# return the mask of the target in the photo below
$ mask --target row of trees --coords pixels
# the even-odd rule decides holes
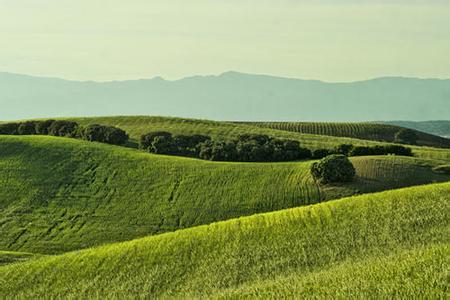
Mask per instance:
[[[12,123],[0,124],[0,134],[11,135],[47,135],[65,137],[80,138],[89,141],[94,141],[111,144],[120,145],[125,144],[128,140],[128,135],[126,132],[119,128],[108,126],[94,124],[85,126],[80,126],[77,122],[64,120],[41,120],[39,121],[29,121],[17,123]]]
[[[342,144],[332,149],[317,149],[312,152],[312,157],[316,159],[320,159],[330,155],[337,154],[341,154],[347,156],[356,156],[379,155],[387,155],[391,154],[393,155],[408,156],[412,156],[412,149],[410,148],[399,145],[386,145],[364,146],[355,146],[351,144]]]
[[[197,135],[188,136],[184,135],[172,135],[171,133],[158,131],[160,132],[151,132],[141,137],[140,147],[152,153],[188,156],[215,161],[231,161],[254,162],[289,161],[310,158],[312,154],[310,150],[300,147],[300,142],[293,140],[283,140],[270,137],[266,135],[243,135],[232,141],[224,141],[212,140],[209,136]]]

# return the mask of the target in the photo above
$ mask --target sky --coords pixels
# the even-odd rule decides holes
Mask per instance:
[[[363,80],[383,76],[402,76],[428,78],[450,78],[450,0],[231,0],[38,0],[0,0],[0,71],[78,80],[92,80],[101,81],[161,77],[171,80],[194,75],[218,74],[231,70],[243,72],[336,82]]]

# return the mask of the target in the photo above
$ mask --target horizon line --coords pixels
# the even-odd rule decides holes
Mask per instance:
[[[155,76],[147,78],[140,78],[116,80],[83,80],[60,77],[48,75],[35,75],[5,71],[0,71],[0,75],[4,74],[16,76],[29,77],[40,79],[46,79],[67,81],[85,83],[100,83],[98,84],[106,83],[123,82],[159,80],[169,82],[174,82],[188,79],[212,77],[222,77],[235,74],[237,75],[269,77],[277,79],[308,81],[333,84],[346,84],[371,81],[382,79],[408,79],[431,80],[450,80],[450,78],[430,77],[422,77],[399,75],[387,75],[358,80],[346,81],[327,81],[318,79],[304,78],[286,76],[263,73],[253,73],[230,70],[216,74],[194,75],[190,75],[175,79],[166,79],[161,76]]]

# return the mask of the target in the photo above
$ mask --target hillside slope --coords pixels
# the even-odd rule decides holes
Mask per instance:
[[[450,182],[366,195],[271,213],[256,215],[112,245],[0,267],[0,295],[7,297],[116,297],[213,297],[244,293],[249,296],[268,296],[285,297],[297,292],[296,296],[371,298],[412,297],[445,298],[447,289],[445,265],[448,261],[450,220],[447,213],[450,207]]]
[[[0,142],[0,249],[44,253],[55,253],[98,245],[103,243],[127,240],[148,235],[189,227],[256,213],[272,211],[314,203],[360,193],[377,191],[413,185],[450,180],[450,176],[433,173],[431,169],[438,162],[406,157],[361,157],[353,158],[358,177],[354,183],[343,185],[319,187],[311,178],[309,172],[311,161],[284,163],[223,163],[148,154],[137,150],[71,139],[40,136],[1,136]]]
[[[240,124],[228,122],[222,122],[206,120],[176,118],[168,117],[144,116],[115,116],[113,117],[70,118],[73,120],[85,125],[94,123],[120,127],[128,132],[131,138],[130,147],[137,147],[137,143],[141,135],[153,131],[166,131],[176,134],[203,134],[216,138],[228,140],[233,139],[243,134],[265,134],[273,137],[294,139],[300,141],[303,146],[311,149],[326,148],[330,149],[340,144],[369,145],[381,144],[378,142],[345,137],[337,137],[314,134],[307,134],[269,128],[263,128],[246,124]],[[440,160],[450,162],[450,150],[427,147],[418,147],[412,146],[415,156],[423,158],[439,159]]]
[[[407,121],[391,121],[379,122],[382,123],[389,124],[409,128],[439,136],[450,138],[450,120],[436,120],[432,121],[423,121],[419,122]]]
[[[329,83],[317,81],[284,78],[269,76],[229,72],[216,76],[196,76],[173,81],[169,81],[159,78],[128,81],[98,82],[82,82],[5,73],[0,73],[0,105],[3,119],[33,118],[37,117],[111,115],[124,114],[171,115],[181,117],[204,118],[220,120],[251,121],[271,120],[276,121],[376,121],[400,119],[419,120],[447,119],[450,115],[448,100],[450,96],[450,80],[424,79],[389,77],[350,83]]]
[[[403,128],[395,125],[368,123],[336,123],[314,122],[249,122],[248,124],[257,126],[296,132],[302,133],[333,136],[346,137],[370,140],[391,142],[395,142],[395,135]],[[417,144],[424,146],[450,148],[450,139],[415,130],[418,138]]]

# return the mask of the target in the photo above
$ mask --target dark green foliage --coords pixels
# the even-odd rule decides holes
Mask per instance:
[[[78,127],[78,123],[71,121],[61,120],[57,120],[53,122],[52,122],[48,129],[48,134],[53,136],[70,137],[76,137],[76,135]]]
[[[177,153],[180,155],[185,156],[199,157],[200,148],[199,144],[200,144],[206,141],[210,140],[210,137],[202,135],[194,135],[190,136],[186,135],[176,135],[173,137],[173,141],[177,149]]]
[[[81,138],[85,140],[91,141],[95,141],[105,143],[119,145],[125,144],[128,140],[128,136],[126,132],[119,128],[111,126],[107,126],[95,124],[91,124],[80,129],[78,133]]]
[[[450,165],[439,165],[441,166],[437,166],[433,168],[433,170],[435,173],[444,174],[450,175]]]
[[[231,143],[220,141],[213,141],[209,140],[200,144],[199,158],[207,160],[218,161],[237,161],[237,152],[235,143]]]
[[[354,167],[348,158],[344,155],[338,154],[334,154],[324,158],[318,162],[313,163],[310,170],[312,175],[314,179],[321,183],[325,184],[330,183],[351,182],[354,178],[356,173]]]
[[[392,154],[404,156],[413,156],[412,151],[412,149],[410,148],[398,145],[386,145],[381,147],[383,147],[383,150],[382,155],[388,154]]]
[[[321,159],[333,153],[332,152],[332,151],[328,149],[317,149],[312,152],[312,158],[317,159]]]
[[[310,150],[305,148],[301,148],[299,142],[294,140],[282,140],[268,137],[267,135],[241,135],[234,141],[212,141],[209,136],[199,135],[177,135],[173,136],[168,132],[161,131],[159,132],[151,132],[145,135],[141,136],[140,147],[154,153],[196,157],[207,160],[220,161],[262,162],[281,161],[289,161],[308,158],[312,155]]]
[[[127,133],[123,130],[119,128],[110,126],[105,126],[105,143],[117,145],[122,145],[126,143],[128,141],[129,137]]]
[[[36,125],[35,122],[29,121],[20,123],[18,129],[18,134],[21,135],[32,135],[36,134],[36,128],[35,130]]]
[[[7,135],[14,135],[18,134],[18,129],[20,125],[19,123],[6,123],[4,124],[0,124],[0,134]]]
[[[210,140],[210,137],[201,135],[194,135],[190,136],[186,135],[180,135],[172,136],[172,134],[168,132],[162,131],[156,132],[151,132],[141,136],[140,144],[140,148],[147,150],[152,153],[163,154],[178,155],[185,156],[198,157],[200,152],[200,144],[206,141]]]
[[[243,135],[238,137],[238,139],[232,143],[228,143],[226,147],[230,152],[227,160],[231,160],[234,156],[237,161],[248,162],[262,162],[285,161],[289,161],[310,158],[312,154],[310,150],[305,148],[301,148],[299,142],[294,140],[284,140],[272,138],[265,135]]]
[[[372,154],[371,149],[371,147],[367,146],[356,146],[350,151],[349,155],[352,156],[363,156],[370,155]]]
[[[49,130],[51,125],[56,121],[54,120],[45,120],[43,121],[37,121],[35,122],[35,126],[36,134],[45,135],[49,134]]]
[[[294,140],[284,140],[272,138],[265,135],[242,135],[235,141],[237,156],[238,161],[251,162],[289,161],[310,158],[312,154],[310,150],[305,148],[301,148],[299,142]]]
[[[162,131],[158,131],[154,132],[150,132],[141,136],[140,141],[140,148],[143,149],[148,150],[149,148],[152,144],[154,140],[157,136],[161,136],[172,137],[172,134],[168,132]]]
[[[351,144],[341,144],[337,146],[334,151],[337,154],[342,154],[348,156],[350,152],[353,148],[353,145]]]
[[[28,121],[20,123],[9,123],[0,125],[0,134],[10,134],[8,135],[17,134],[23,135],[46,134],[56,136],[71,137],[75,137],[78,127],[78,123],[72,121],[60,120],[49,120],[45,121]]]
[[[357,146],[353,147],[351,151],[349,152],[349,156],[355,156],[378,155],[386,155],[391,154],[405,156],[412,156],[412,152],[411,148],[403,147],[405,146],[395,145],[387,145],[379,146],[381,145],[378,145],[374,146]]]
[[[166,136],[162,135],[160,136],[156,136],[153,140],[153,141],[151,145],[148,149],[150,152],[158,154],[163,154],[176,155],[178,154],[176,145],[172,136]]]
[[[411,130],[413,129],[401,128],[395,135],[395,140],[396,142],[408,144],[415,145],[417,144],[418,136],[416,132],[417,131]]]
[[[77,122],[62,120],[46,120],[42,121],[28,121],[20,123],[12,123],[0,124],[0,134],[13,135],[19,134],[20,135],[46,135],[66,137],[79,138],[89,141],[96,141],[104,143],[119,145],[125,144],[128,140],[128,134],[122,129],[111,126],[100,125],[96,124],[88,125],[84,127],[79,126]]]

